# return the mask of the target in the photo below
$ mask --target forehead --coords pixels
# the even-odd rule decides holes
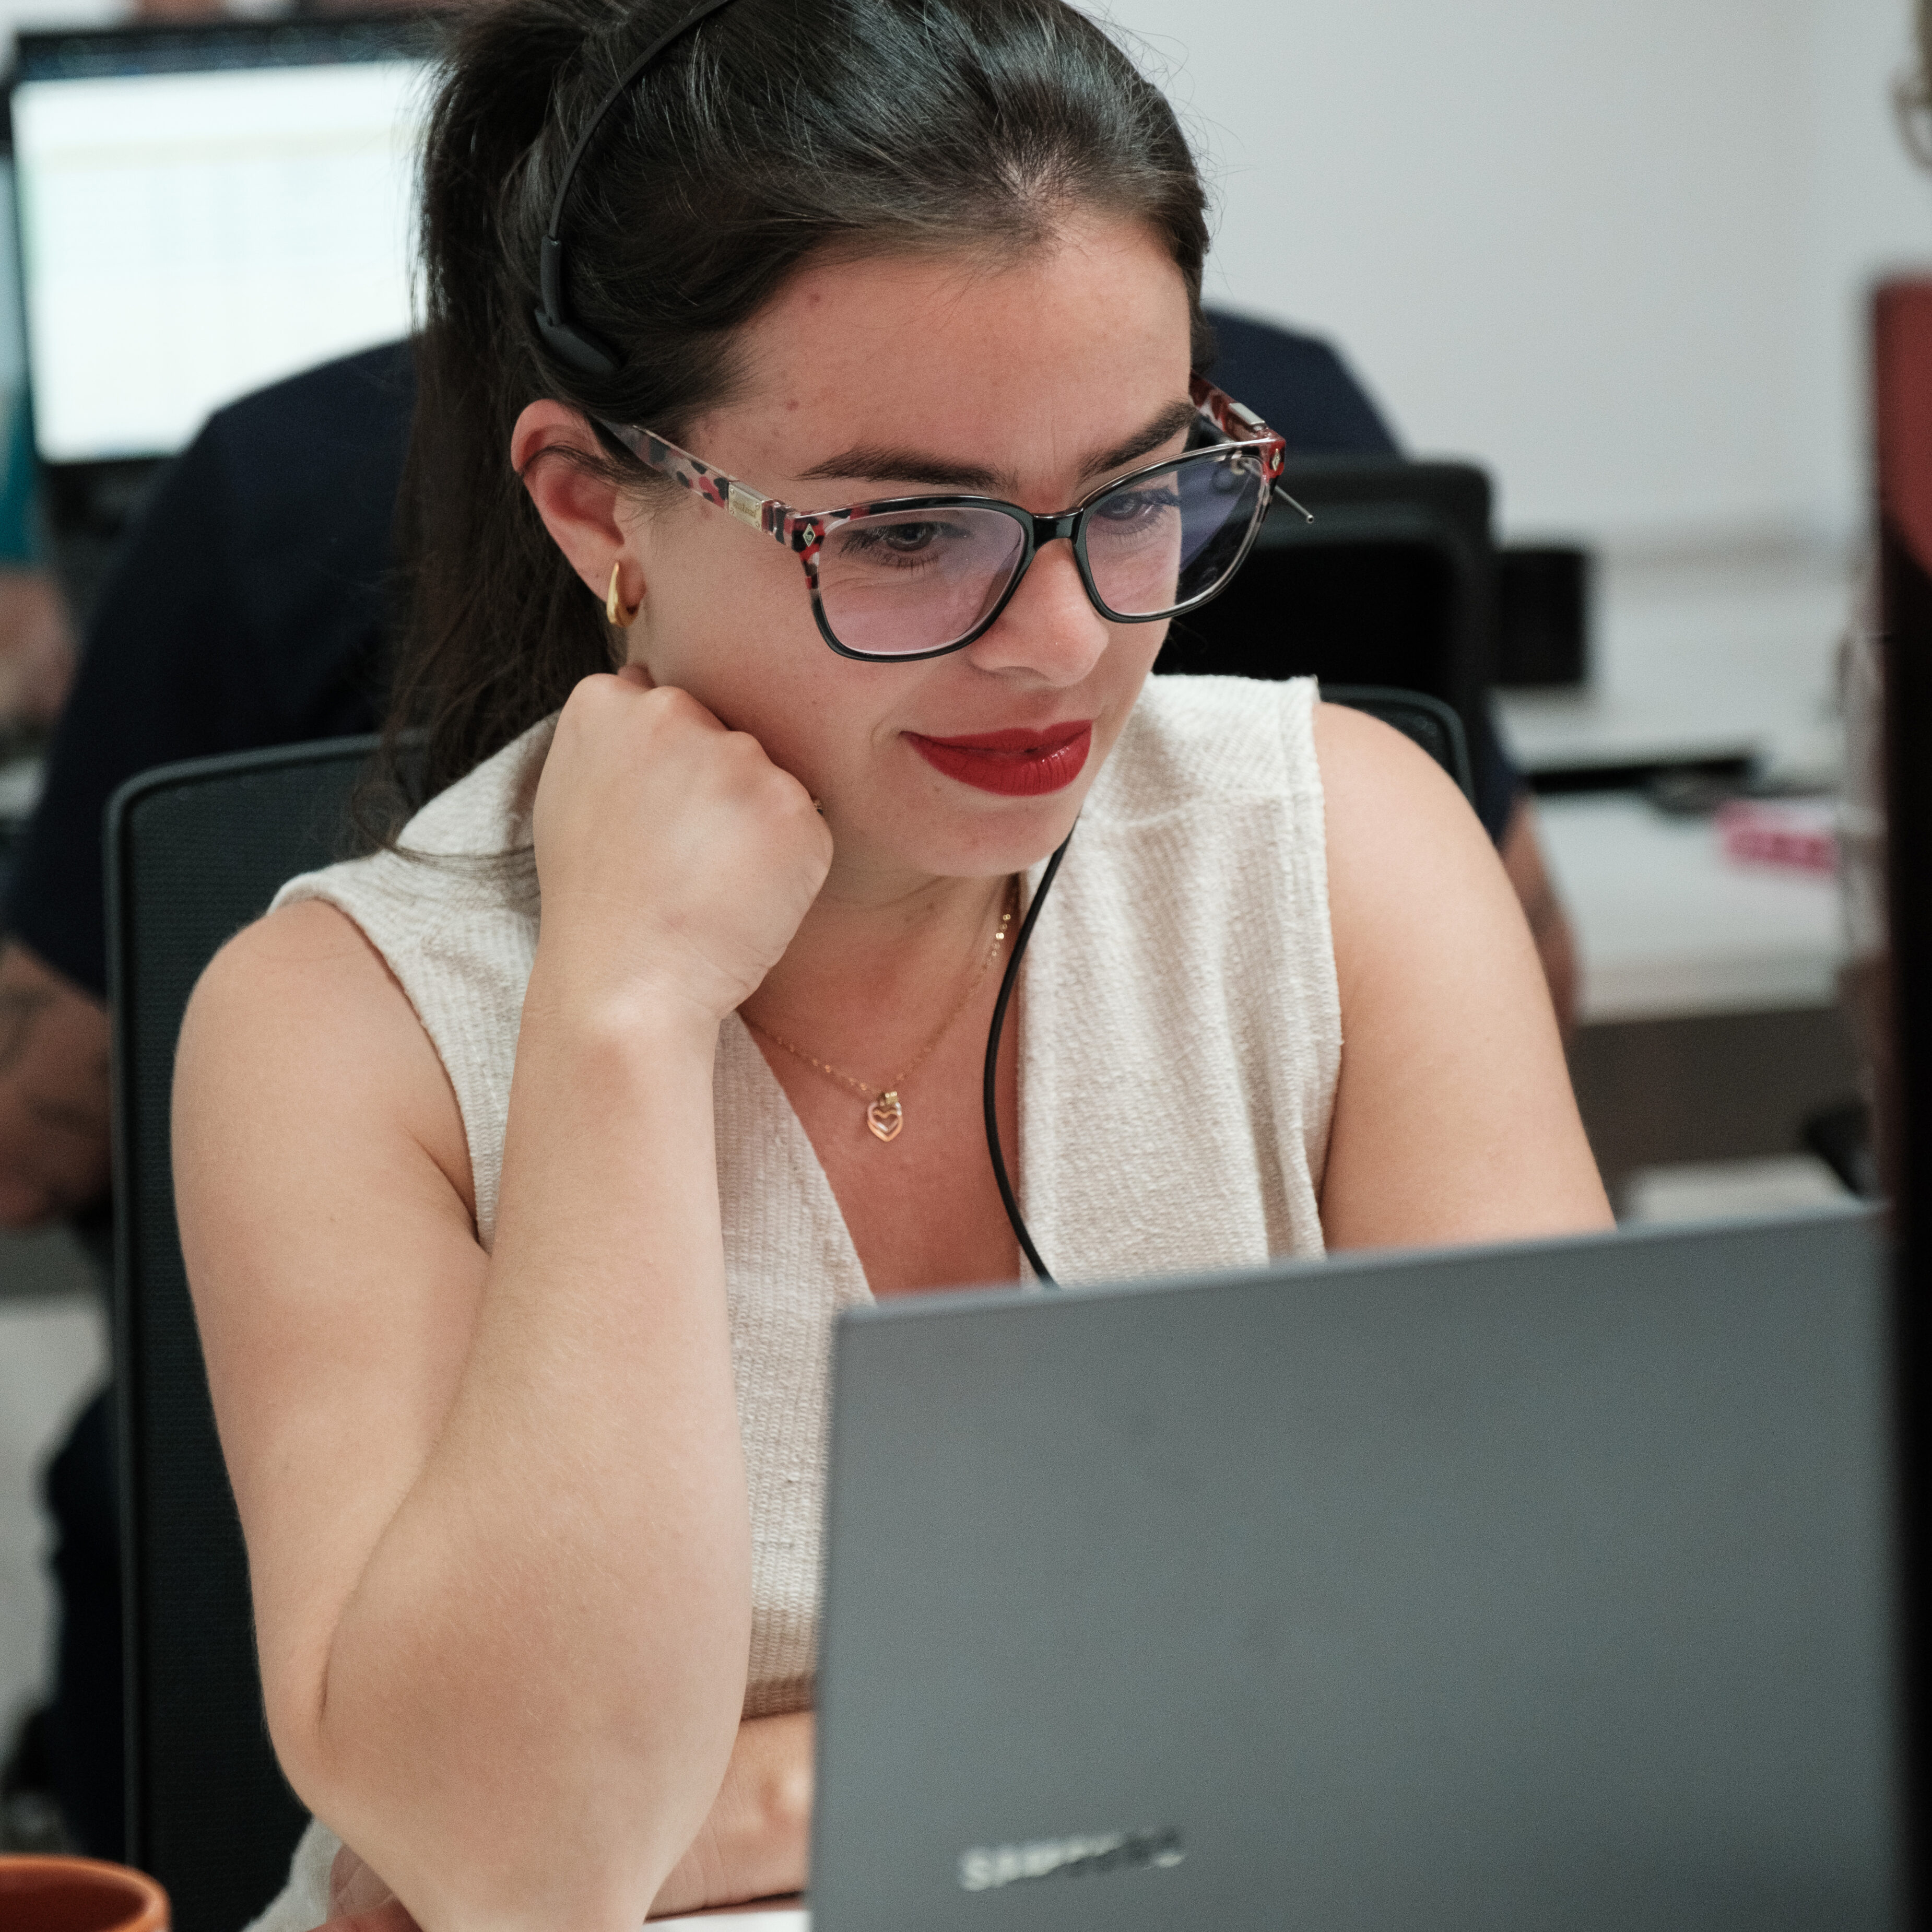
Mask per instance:
[[[760,459],[793,475],[854,443],[914,442],[938,454],[1036,473],[1130,431],[1186,390],[1190,352],[1190,308],[1181,274],[1154,236],[1136,223],[1094,220],[1076,225],[1042,246],[1004,261],[970,256],[904,256],[808,264],[748,327],[742,341],[747,383],[712,424],[735,442],[755,442]]]

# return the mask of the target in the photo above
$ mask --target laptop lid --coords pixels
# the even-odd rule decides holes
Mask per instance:
[[[842,1317],[838,1330],[812,1912],[816,1932],[1280,1926],[1873,1928],[1891,1923],[1892,1873],[1885,1323],[1878,1225],[1861,1210],[1729,1229],[1646,1232],[1432,1256],[1348,1257],[1198,1282],[902,1300]]]

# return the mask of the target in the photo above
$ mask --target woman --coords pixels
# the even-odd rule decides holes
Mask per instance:
[[[1486,1238],[1598,1225],[1606,1218],[1529,938],[1492,850],[1456,791],[1406,740],[1295,686],[1145,680],[1166,625],[1136,621],[1231,563],[1260,504],[1272,442],[1191,383],[1206,228],[1194,165],[1166,105],[1095,28],[1057,0],[736,0],[670,44],[599,126],[598,106],[679,10],[514,0],[464,30],[426,158],[428,323],[416,446],[414,632],[400,717],[426,724],[434,799],[392,850],[297,882],[210,968],[183,1034],[176,1110],[181,1226],[250,1560],[269,1722],[295,1789],[356,1852],[350,1903],[388,1888],[423,1926],[633,1927],[644,1912],[792,1890],[803,1882],[826,1340],[842,1303],[1021,1273],[980,1134],[979,1060],[1004,951],[1044,860],[1082,820],[1031,952],[997,1089],[1032,1229],[1051,1263],[1088,1279],[1352,1245]],[[336,1839],[316,1826],[272,1923],[314,1923]],[[856,519],[789,513],[942,497]]]

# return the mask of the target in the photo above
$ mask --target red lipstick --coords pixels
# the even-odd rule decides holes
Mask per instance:
[[[1090,752],[1092,720],[1081,720],[1034,728],[1024,728],[940,739],[909,732],[904,735],[920,754],[941,773],[980,790],[1010,796],[1040,796],[1060,790],[1078,776]]]

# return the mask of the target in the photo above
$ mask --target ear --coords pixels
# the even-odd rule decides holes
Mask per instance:
[[[602,459],[605,454],[584,417],[559,402],[546,399],[526,405],[514,425],[511,460],[554,541],[600,604],[606,597],[614,561],[625,558],[620,595],[632,606],[642,598],[642,572],[630,545],[628,530],[620,516],[625,502],[617,488],[558,453],[576,451]]]

